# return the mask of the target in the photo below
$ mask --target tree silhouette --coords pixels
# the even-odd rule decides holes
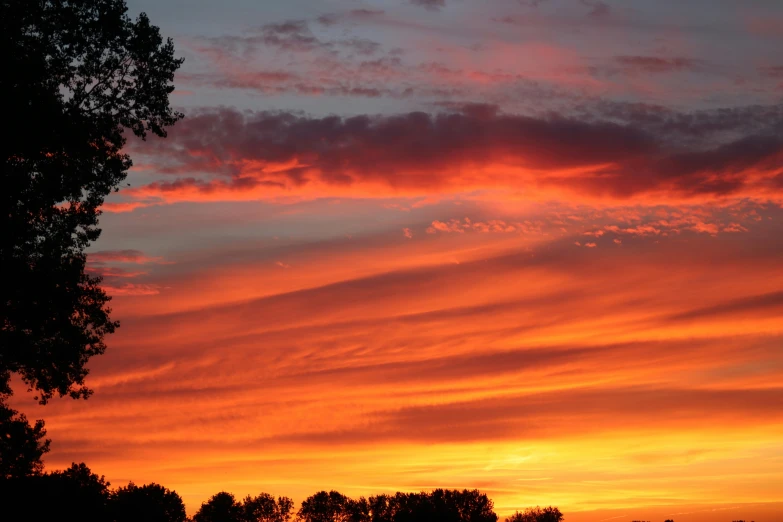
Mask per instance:
[[[538,506],[534,508],[528,508],[521,512],[517,512],[510,517],[506,518],[506,522],[561,522],[564,517],[558,508],[550,506],[542,509]]]
[[[271,495],[266,493],[262,493],[255,497],[247,496],[242,503],[242,516],[244,522],[287,522],[292,518],[293,502],[289,497],[279,497],[276,499]]]
[[[172,40],[164,41],[144,13],[134,21],[129,18],[124,0],[4,0],[0,5],[0,45],[4,74],[0,76],[0,98],[4,103],[4,124],[11,131],[0,143],[2,178],[0,225],[0,255],[4,283],[0,288],[0,394],[10,395],[10,374],[18,373],[43,404],[56,394],[80,398],[91,394],[84,384],[89,357],[105,352],[104,336],[113,332],[119,324],[110,318],[109,298],[99,286],[100,279],[85,274],[85,248],[99,236],[98,219],[104,198],[124,180],[132,161],[122,150],[126,130],[143,139],[150,133],[165,137],[165,129],[183,116],[169,107],[173,76],[183,60],[175,59]]]
[[[42,455],[49,451],[50,440],[44,438],[46,434],[43,421],[39,420],[31,427],[25,415],[21,414],[0,402],[0,478],[7,479],[40,474],[43,470]]]
[[[346,511],[346,506],[349,499],[345,496],[336,491],[321,491],[309,497],[303,501],[297,515],[297,520],[303,522],[342,522],[347,520]]]
[[[435,513],[439,520],[459,522],[463,521],[478,522],[497,522],[497,516],[493,510],[493,502],[485,495],[476,490],[449,490],[437,489],[431,492],[429,496],[433,505]]]
[[[140,487],[131,482],[125,488],[119,488],[110,494],[110,509],[113,522],[185,522],[187,518],[184,504],[180,496],[175,492],[155,483],[144,485]]]
[[[211,497],[209,500],[202,504],[200,508],[193,518],[193,522],[242,522],[243,518],[243,510],[242,505],[238,503],[232,494],[225,492],[219,492]]]
[[[425,492],[417,493],[397,493],[393,496],[387,495],[371,496],[368,501],[371,522],[426,522],[432,520],[447,522],[497,522],[497,516],[493,510],[493,503],[487,496],[476,490],[451,490],[437,489],[429,493]]]
[[[93,473],[84,463],[71,465],[68,469],[51,473],[7,479],[0,482],[0,519],[37,521],[76,520],[83,522],[105,522],[110,521],[108,508],[109,496],[109,484],[104,478]],[[19,518],[2,518],[11,515]]]
[[[309,497],[302,503],[297,515],[297,520],[301,522],[364,522],[370,520],[370,510],[368,501],[363,498],[354,500],[336,491],[321,491]]]
[[[177,493],[155,483],[137,486],[132,482],[115,490],[109,490],[110,484],[94,473],[84,464],[74,464],[66,470],[40,474],[0,478],[0,520],[10,513],[19,513],[29,522],[60,520],[77,520],[84,522],[188,522],[183,501]],[[364,498],[352,499],[336,491],[321,491],[303,500],[296,517],[299,522],[498,522],[492,502],[486,495],[476,490],[451,490],[437,489],[430,492],[385,494]],[[241,503],[230,492],[220,492],[205,501],[194,516],[191,522],[291,522],[294,501],[285,496],[275,497],[266,493],[245,497]],[[535,507],[514,515],[506,520],[516,522],[561,522],[564,516],[554,507],[541,508]]]

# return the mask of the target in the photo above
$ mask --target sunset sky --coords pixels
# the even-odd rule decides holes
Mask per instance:
[[[90,248],[89,269],[102,276],[121,328],[107,340],[108,353],[91,361],[88,383],[96,392],[88,401],[56,400],[42,408],[20,389],[13,404],[32,419],[44,418],[52,441],[48,470],[83,461],[114,484],[158,482],[181,493],[190,514],[216,492],[289,495],[297,502],[324,488],[353,496],[436,488],[479,488],[493,499],[501,517],[528,506],[556,504],[571,522],[675,519],[680,522],[783,519],[783,1],[761,0],[128,0],[133,17],[144,10],[184,58],[171,103],[186,115],[164,138],[127,143],[134,162],[127,184],[104,205],[102,238]]]

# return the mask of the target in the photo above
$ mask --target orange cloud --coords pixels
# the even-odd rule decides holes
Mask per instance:
[[[126,283],[119,286],[115,286],[110,284],[105,284],[101,286],[110,296],[145,296],[156,295],[160,293],[160,289],[157,285]]]
[[[106,202],[101,206],[101,210],[106,212],[119,213],[131,212],[138,208],[143,208],[149,206],[149,205],[142,202],[134,201],[129,202]]]
[[[127,249],[123,250],[103,251],[92,252],[88,256],[90,263],[98,263],[113,262],[139,264],[158,263],[165,263],[162,257],[151,257],[138,250]]]

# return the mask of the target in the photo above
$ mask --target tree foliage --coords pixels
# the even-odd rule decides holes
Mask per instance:
[[[109,298],[99,285],[101,279],[85,274],[85,248],[99,237],[98,219],[104,198],[124,180],[132,163],[124,151],[126,129],[143,140],[149,133],[165,137],[167,128],[183,116],[169,106],[173,75],[183,61],[175,58],[172,40],[163,40],[158,30],[143,13],[134,21],[129,18],[124,0],[3,0],[0,4],[0,49],[5,73],[0,76],[0,95],[5,103],[5,126],[12,131],[0,142],[0,159],[2,172],[0,256],[5,283],[0,288],[0,393],[10,394],[10,375],[17,372],[43,403],[55,395],[87,398],[91,391],[84,386],[88,358],[106,351],[104,338],[119,325],[110,318]]]
[[[43,420],[37,420],[34,425],[30,425],[25,415],[17,412],[0,401],[0,478],[7,479],[35,475],[39,475],[43,470],[42,456],[49,451],[50,440],[45,438],[46,433]]]
[[[241,522],[243,515],[243,510],[242,505],[238,502],[232,494],[225,492],[219,492],[203,503],[193,518],[193,522]]]
[[[262,493],[254,497],[249,495],[244,498],[242,502],[238,502],[232,494],[225,492],[220,492],[204,502],[193,518],[193,522],[287,522],[291,519],[293,510],[293,501],[287,497],[274,497],[266,493]]]
[[[435,519],[441,522],[497,522],[497,516],[493,510],[493,503],[486,495],[476,490],[451,490],[437,489],[431,492],[409,493],[397,493],[393,495],[382,495],[352,499],[335,491],[317,493],[303,502],[297,516],[300,522],[428,522]]]
[[[560,522],[563,520],[564,516],[558,508],[550,506],[548,507],[542,508],[538,507],[533,508],[529,508],[521,512],[517,512],[510,517],[506,518],[506,522]]]
[[[66,470],[43,474],[0,480],[0,519],[11,514],[19,518],[9,518],[9,520],[49,521],[60,520],[78,520],[82,522],[106,522],[110,521],[109,504],[109,484],[104,478],[93,473],[84,463],[73,465]]]
[[[184,504],[181,497],[175,492],[155,483],[137,486],[132,482],[125,487],[121,487],[111,493],[110,505],[113,522],[135,522],[139,521],[152,522],[185,522],[187,518]]]
[[[297,515],[297,520],[304,522],[348,522],[351,520],[350,515],[351,510],[349,506],[351,499],[333,490],[329,492],[321,491],[309,497],[303,501]]]
[[[279,497],[276,499],[271,495],[266,493],[262,493],[256,497],[246,496],[242,503],[243,519],[244,522],[287,522],[291,519],[293,510],[293,501],[287,497]]]

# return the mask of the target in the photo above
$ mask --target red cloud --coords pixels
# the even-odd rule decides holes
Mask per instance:
[[[566,192],[595,199],[621,200],[644,195],[665,202],[686,199],[717,199],[729,196],[780,199],[783,148],[778,119],[750,135],[719,141],[725,130],[736,132],[737,123],[715,120],[713,132],[695,134],[680,114],[663,134],[646,125],[572,119],[558,116],[539,118],[474,110],[433,115],[417,112],[392,116],[369,116],[313,118],[286,113],[243,113],[228,108],[195,114],[172,131],[170,137],[138,152],[156,155],[163,172],[201,173],[206,175],[156,183],[125,192],[140,197],[171,199],[250,199],[282,195],[359,195],[372,197],[404,194],[456,193],[490,189],[511,189],[550,194]],[[687,138],[688,148],[680,146],[677,140]]]

